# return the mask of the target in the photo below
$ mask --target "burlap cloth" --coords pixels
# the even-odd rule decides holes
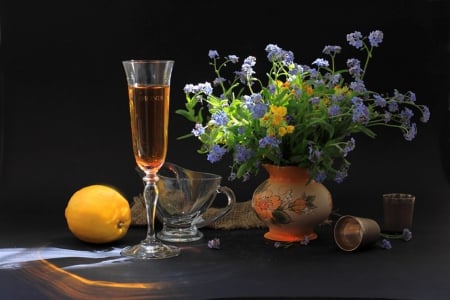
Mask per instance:
[[[259,219],[251,206],[251,200],[242,202],[237,202],[232,208],[229,213],[207,226],[207,227],[215,229],[224,229],[228,230],[233,229],[263,228],[267,226]],[[131,204],[132,225],[147,225],[145,205],[142,195],[134,196],[132,206]],[[205,219],[207,219],[209,214],[211,214],[218,208],[209,208],[204,215]]]

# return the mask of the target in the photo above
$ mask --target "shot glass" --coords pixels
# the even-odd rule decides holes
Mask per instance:
[[[383,201],[384,223],[382,228],[383,232],[392,233],[401,233],[405,229],[412,229],[413,216],[414,212],[415,196],[411,194],[399,193],[388,193],[382,195]]]

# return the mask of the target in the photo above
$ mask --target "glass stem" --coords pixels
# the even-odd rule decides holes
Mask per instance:
[[[143,179],[145,184],[144,193],[143,193],[147,215],[147,235],[145,240],[150,243],[154,243],[157,241],[156,238],[155,225],[156,207],[159,195],[158,188],[156,184],[159,179],[156,174],[147,174]]]

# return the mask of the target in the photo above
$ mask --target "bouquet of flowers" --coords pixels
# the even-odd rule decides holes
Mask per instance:
[[[416,97],[413,91],[402,92],[395,90],[389,94],[372,91],[365,85],[364,77],[375,48],[379,47],[383,39],[383,32],[376,30],[365,36],[356,31],[347,35],[348,44],[365,53],[365,59],[347,58],[345,69],[336,69],[336,59],[343,49],[338,45],[326,45],[321,52],[329,58],[318,58],[309,65],[300,64],[295,61],[293,53],[271,43],[265,48],[270,66],[264,79],[258,78],[254,69],[256,58],[249,55],[229,79],[221,76],[227,66],[237,64],[240,60],[235,54],[221,57],[216,49],[208,51],[215,77],[211,82],[184,85],[186,97],[185,108],[175,111],[194,123],[193,129],[187,134],[178,138],[195,137],[202,143],[197,152],[206,155],[208,161],[215,163],[226,157],[231,159],[231,169],[230,180],[241,178],[245,181],[253,174],[257,173],[262,163],[267,163],[282,166],[290,165],[308,168],[311,179],[321,182],[327,179],[332,179],[339,183],[347,176],[350,165],[347,155],[355,149],[357,132],[376,138],[375,127],[391,127],[399,129],[406,140],[413,141],[417,132],[416,118],[425,124],[430,119],[430,112],[427,106],[416,103]]]

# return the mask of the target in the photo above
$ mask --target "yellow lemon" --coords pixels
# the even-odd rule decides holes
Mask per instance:
[[[129,203],[122,194],[115,189],[105,185],[91,185],[80,189],[73,194],[69,200],[65,210],[65,217],[70,231],[79,239],[86,242],[98,244],[112,242],[121,239],[127,232],[131,222],[131,211]]]

